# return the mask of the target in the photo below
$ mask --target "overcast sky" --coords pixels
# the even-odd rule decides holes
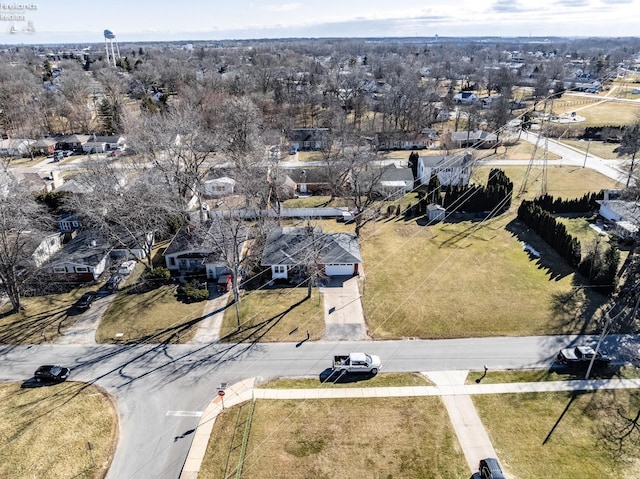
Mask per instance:
[[[288,2],[236,0],[106,0],[102,2],[73,0],[44,0],[33,2],[4,0],[0,5],[0,43],[24,43],[103,42],[103,31],[108,28],[115,33],[119,42],[132,41],[234,39],[301,37],[483,36],[639,36],[640,0],[301,0]],[[21,10],[7,9],[12,5],[32,7]]]

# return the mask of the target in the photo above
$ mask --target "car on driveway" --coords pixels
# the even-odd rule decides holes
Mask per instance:
[[[35,379],[40,382],[63,382],[69,377],[71,370],[68,368],[57,365],[43,365],[36,370],[34,374]]]
[[[83,311],[89,308],[96,297],[97,293],[94,291],[90,291],[84,293],[76,303],[75,306],[77,310]]]
[[[107,281],[106,285],[105,286],[106,290],[112,292],[117,290],[122,282],[124,278],[121,275],[117,274],[113,274]]]
[[[611,359],[605,352],[601,351],[596,352],[591,346],[577,346],[572,348],[562,349],[558,354],[556,358],[556,362],[562,365],[573,366],[587,366],[592,360],[595,367],[605,367],[609,365],[611,361]]]

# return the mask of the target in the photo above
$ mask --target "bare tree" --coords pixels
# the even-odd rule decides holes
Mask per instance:
[[[32,256],[40,243],[48,233],[46,229],[48,216],[45,208],[36,202],[34,197],[4,171],[0,175],[0,290],[6,294],[11,303],[13,312],[18,312],[21,308],[21,297],[23,289],[35,272]]]

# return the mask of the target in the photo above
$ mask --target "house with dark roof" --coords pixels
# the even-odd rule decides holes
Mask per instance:
[[[429,133],[421,132],[385,132],[385,133],[376,133],[376,143],[378,150],[408,150],[429,148],[433,143],[433,137]]]
[[[106,238],[96,232],[84,231],[76,236],[63,246],[48,262],[48,270],[61,281],[80,282],[88,282],[95,281],[106,270],[110,263],[110,253],[113,248]]]
[[[261,265],[265,267],[270,267],[272,279],[290,279],[295,275],[304,273],[312,255],[319,266],[327,276],[358,275],[362,259],[357,236],[352,233],[323,233],[320,227],[275,227],[269,232],[262,256]]]
[[[468,147],[481,148],[494,148],[498,143],[498,139],[497,135],[481,130],[475,130],[473,131],[458,131],[451,133],[451,139],[457,148],[464,148]]]
[[[301,193],[320,193],[327,192],[330,188],[329,176],[325,168],[295,168],[283,170],[283,171],[292,182],[295,183],[295,191]]]
[[[236,235],[230,234],[234,226],[227,228],[222,218],[215,218],[201,223],[190,223],[183,226],[174,237],[164,253],[166,267],[175,274],[205,274],[208,279],[216,279],[221,275],[229,273],[227,255],[234,248],[238,248],[242,251],[244,242],[247,238],[248,229],[243,225]]]
[[[88,153],[101,153],[119,148],[125,149],[125,139],[122,135],[100,136],[92,135],[86,143],[82,147],[83,152]]]
[[[445,186],[454,185],[467,185],[470,179],[472,170],[473,156],[470,152],[460,155],[437,155],[421,156],[418,158],[417,175],[418,181],[423,185],[428,185],[432,175],[436,175],[441,185]]]
[[[327,137],[329,132],[329,128],[297,128],[290,131],[290,150],[293,154],[298,151],[306,151],[319,150],[325,148],[327,145]]]
[[[31,145],[32,150],[37,153],[42,155],[46,155],[53,154],[55,150],[56,140],[49,138],[44,138],[37,141]]]
[[[80,149],[90,140],[90,135],[75,135],[68,135],[64,136],[56,137],[56,149],[69,150],[73,150]]]
[[[387,199],[397,199],[402,197],[407,193],[413,190],[414,184],[414,178],[411,168],[401,167],[395,164],[389,164],[382,168],[382,170],[379,181],[378,191]]]

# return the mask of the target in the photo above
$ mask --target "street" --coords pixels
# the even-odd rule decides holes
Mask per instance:
[[[383,363],[383,372],[404,372],[470,369],[479,370],[486,366],[490,369],[545,367],[550,366],[559,349],[575,342],[576,336],[546,336],[542,337],[487,338],[442,340],[365,341],[351,342],[308,342],[299,347],[292,343],[257,344],[157,345],[114,346],[110,345],[0,346],[3,363],[2,381],[23,381],[31,376],[39,364],[56,363],[73,368],[71,379],[98,385],[113,395],[117,402],[120,421],[120,436],[115,456],[107,477],[111,479],[177,478],[188,452],[194,429],[201,413],[217,393],[217,386],[224,382],[231,384],[247,378],[267,379],[282,376],[317,376],[331,365],[330,358],[335,354],[353,351],[363,351],[381,356]],[[625,358],[637,351],[640,342],[636,337],[613,336],[606,339],[605,346],[615,358]],[[596,337],[580,337],[579,343],[594,342]]]

